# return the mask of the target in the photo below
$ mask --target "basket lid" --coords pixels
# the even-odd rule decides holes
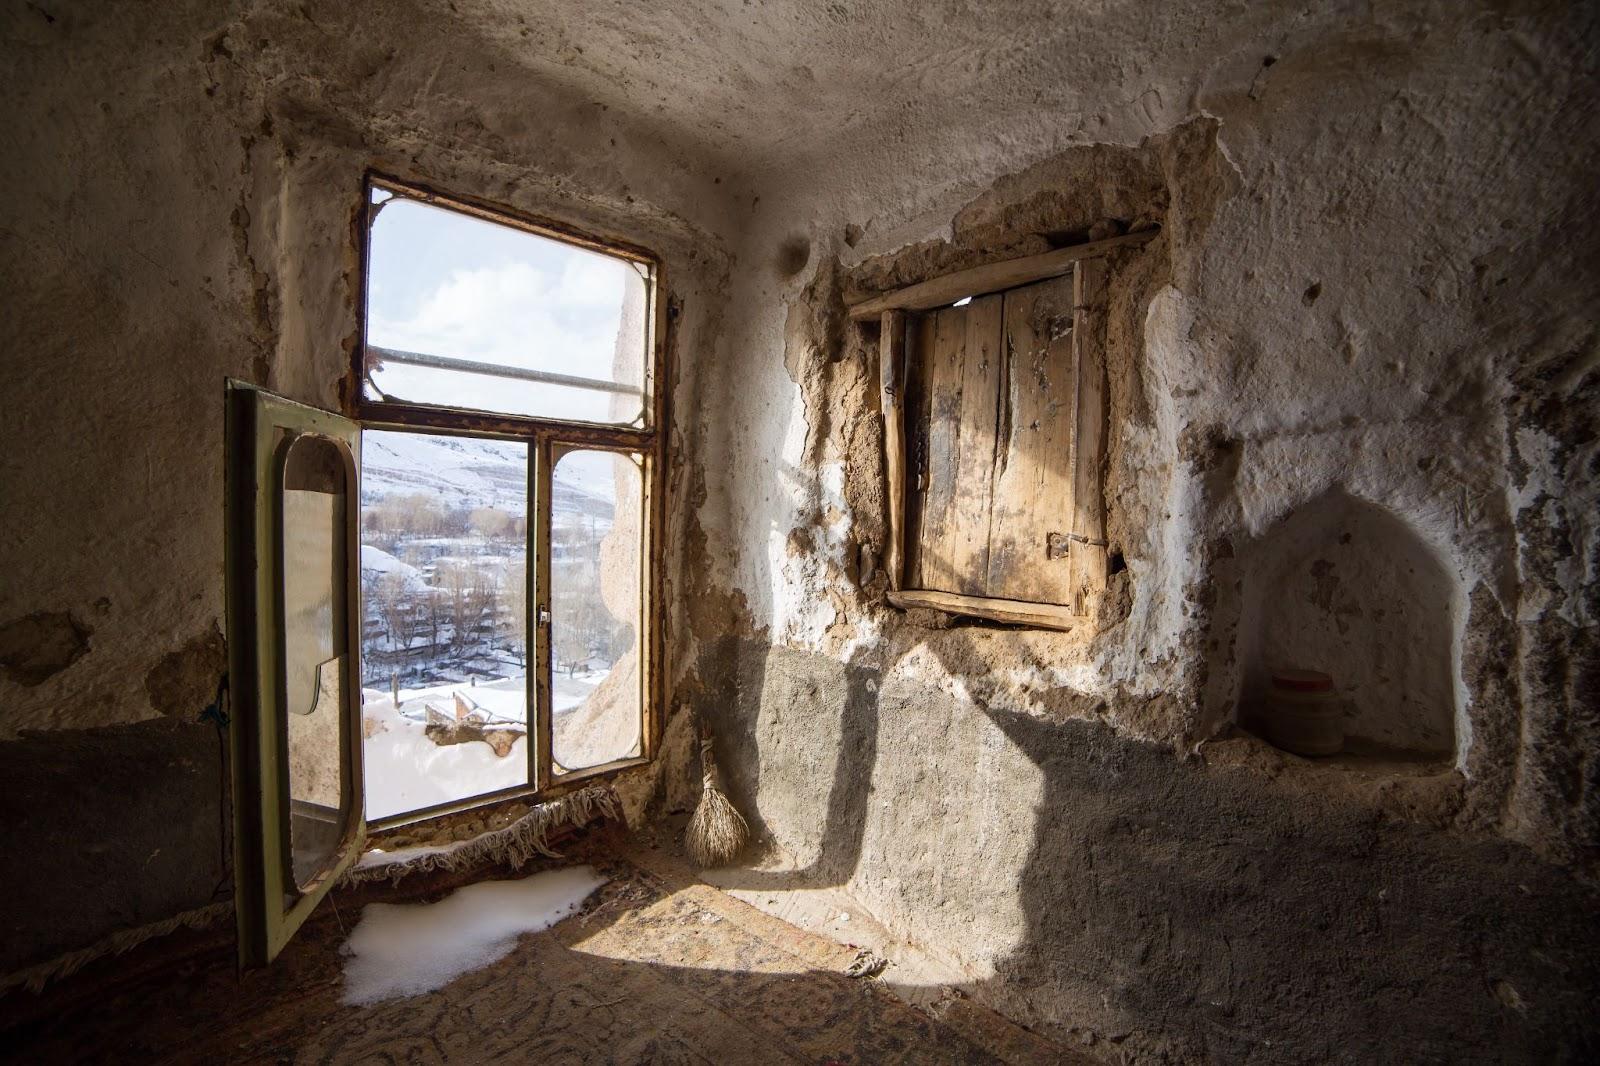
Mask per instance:
[[[1285,669],[1271,671],[1271,683],[1273,687],[1281,690],[1306,692],[1329,691],[1333,690],[1333,682],[1330,675],[1320,671],[1304,669]]]

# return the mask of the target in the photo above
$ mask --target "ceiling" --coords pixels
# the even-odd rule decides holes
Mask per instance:
[[[728,167],[748,172],[814,162],[828,154],[955,130],[968,137],[1003,136],[1008,119],[1019,112],[1049,112],[1092,135],[1122,109],[1146,112],[1188,105],[1184,83],[1267,28],[1285,10],[1278,4],[1230,4],[1201,0],[1153,5],[1141,0],[1081,0],[1072,4],[1018,0],[655,0],[426,0],[541,78],[665,128],[677,139],[694,142]]]

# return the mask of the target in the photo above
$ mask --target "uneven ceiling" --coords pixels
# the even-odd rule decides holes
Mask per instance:
[[[352,8],[322,0],[292,4],[269,0],[246,15],[324,35],[324,47],[374,56],[373,77],[385,61],[431,69],[420,92],[442,89],[470,66],[478,83],[488,71],[506,88],[519,83],[532,111],[551,97],[636,124],[697,157],[713,175],[747,188],[856,155],[882,163],[903,152],[962,155],[967,147],[1137,139],[1193,114],[1202,88],[1219,80],[1247,86],[1265,59],[1303,34],[1326,42],[1329,30],[1379,42],[1426,32],[1431,7],[1444,17],[1450,5],[1409,4],[1396,13],[1361,3],[1307,12],[1282,3],[1244,4],[1209,0],[1153,5],[1137,0],[1091,0],[1070,4],[1017,0],[859,0],[751,2],[747,0],[586,0],[397,0]]]
[[[1153,5],[1137,0],[1090,0],[1071,4],[1020,0],[834,0],[824,3],[795,0],[669,0],[644,5],[630,0],[554,3],[530,0],[430,0],[541,79],[661,124],[729,165],[756,171],[814,160],[869,137],[893,142],[924,126],[955,127],[975,136],[1016,110],[1048,111],[1092,135],[1110,113],[1135,105],[1148,112],[1176,102],[1164,99],[1174,79],[1199,74],[1278,24],[1290,5],[1199,2]]]

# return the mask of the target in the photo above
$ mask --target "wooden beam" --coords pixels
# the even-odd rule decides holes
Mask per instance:
[[[991,263],[935,278],[858,302],[849,308],[849,318],[859,321],[878,317],[888,310],[922,311],[951,304],[968,296],[978,296],[1064,275],[1080,260],[1101,256],[1115,249],[1142,245],[1159,234],[1159,226],[1115,237],[1057,249],[1037,255]]]
[[[904,418],[905,354],[905,314],[897,309],[882,312],[880,335],[880,397],[885,454],[885,483],[887,532],[883,558],[891,590],[898,590],[902,585],[904,560],[906,477]]]
[[[931,609],[983,618],[1013,624],[1068,631],[1081,621],[1074,615],[1071,607],[921,590],[889,591],[887,598],[892,605],[904,609]]]

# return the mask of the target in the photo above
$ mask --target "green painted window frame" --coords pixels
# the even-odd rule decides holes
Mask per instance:
[[[289,401],[248,384],[228,381],[225,430],[228,449],[226,502],[230,723],[234,821],[235,906],[241,968],[269,964],[364,849],[366,836],[360,756],[358,479],[360,438],[358,425],[342,416]],[[291,866],[289,807],[290,795],[284,664],[282,506],[283,472],[289,444],[309,436],[336,443],[344,461],[347,490],[345,513],[345,667],[341,679],[341,804],[344,822],[334,857],[307,886],[297,884]]]

